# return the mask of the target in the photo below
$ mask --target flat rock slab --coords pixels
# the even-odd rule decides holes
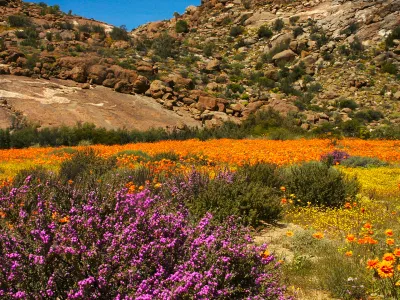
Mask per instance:
[[[5,99],[12,110],[21,112],[26,119],[32,123],[39,124],[43,127],[50,127],[63,125],[72,126],[80,122],[87,122],[92,123],[99,127],[110,129],[122,128],[144,130],[151,128],[166,127],[173,127],[183,123],[191,127],[200,126],[199,122],[194,120],[186,111],[180,111],[179,115],[173,111],[166,110],[152,98],[140,95],[122,94],[101,86],[89,89],[83,89],[74,82],[54,79],[50,80],[36,79],[5,75],[0,75],[0,102]],[[5,128],[11,126],[10,108],[0,107],[0,128]]]

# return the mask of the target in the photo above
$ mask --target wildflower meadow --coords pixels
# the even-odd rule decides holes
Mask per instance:
[[[400,299],[400,141],[333,140],[329,139],[280,141],[223,139],[206,141],[192,140],[106,146],[100,145],[58,148],[33,148],[0,150],[0,296],[7,299]]]

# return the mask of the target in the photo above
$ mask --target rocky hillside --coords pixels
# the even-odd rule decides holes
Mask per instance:
[[[228,119],[237,122],[257,111],[272,108],[279,111],[305,130],[323,127],[340,126],[351,129],[355,122],[362,123],[367,131],[383,124],[400,123],[400,0],[363,1],[323,0],[300,1],[230,0],[203,0],[200,7],[189,6],[183,15],[175,14],[171,20],[146,24],[128,33],[125,29],[61,12],[58,7],[24,3],[16,0],[0,0],[0,35],[1,39],[0,73],[46,79],[53,78],[72,80],[81,84],[81,88],[97,90],[100,85],[120,93],[145,95],[158,105],[179,115],[190,114],[194,120],[201,121],[207,126],[215,126]]]

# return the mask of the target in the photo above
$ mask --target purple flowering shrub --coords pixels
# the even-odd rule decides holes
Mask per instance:
[[[334,151],[327,153],[321,156],[321,161],[323,161],[330,165],[335,165],[339,164],[344,160],[350,157],[350,156],[347,152],[338,150],[334,150]]]
[[[279,264],[272,255],[260,255],[267,248],[252,246],[248,230],[237,225],[233,218],[228,218],[223,224],[215,225],[211,220],[213,215],[207,214],[197,223],[190,222],[188,209],[181,203],[156,196],[148,189],[132,195],[124,189],[111,196],[100,196],[95,192],[78,192],[73,187],[53,186],[48,183],[37,184],[30,183],[28,178],[25,185],[0,194],[0,284],[0,296],[6,299],[216,299],[284,299],[284,290],[279,281]],[[64,195],[60,202],[57,192]]]

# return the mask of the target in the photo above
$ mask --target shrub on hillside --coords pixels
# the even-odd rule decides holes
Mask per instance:
[[[395,45],[393,40],[400,39],[400,25],[393,29],[392,31],[387,37],[385,41],[387,47],[393,47]]]
[[[345,108],[349,108],[353,110],[357,108],[358,106],[358,105],[354,100],[350,99],[339,99],[337,105],[338,103],[338,107],[342,109]]]
[[[230,36],[235,37],[236,37],[244,33],[244,27],[242,26],[233,26],[232,28],[231,26],[230,32]]]
[[[118,40],[128,41],[129,40],[129,36],[126,27],[123,25],[119,27],[114,26],[111,32],[110,31],[110,36],[113,40],[117,41]]]
[[[268,26],[264,25],[259,28],[257,33],[259,38],[268,38],[272,37],[273,33],[271,29]]]
[[[284,28],[285,24],[283,20],[279,18],[273,23],[272,29],[275,31],[279,32]]]
[[[188,23],[184,20],[178,20],[176,23],[175,27],[175,31],[178,33],[185,33],[189,32],[189,28]]]
[[[28,17],[24,15],[12,15],[8,17],[8,23],[9,23],[11,27],[30,27],[32,24],[31,19]]]
[[[284,179],[286,190],[288,194],[293,194],[302,202],[296,202],[297,205],[302,205],[306,206],[309,203],[313,205],[332,207],[338,207],[342,205],[347,201],[353,201],[359,189],[357,179],[346,177],[346,175],[340,171],[323,163],[315,162],[310,162],[299,165],[291,166],[284,171]]]

